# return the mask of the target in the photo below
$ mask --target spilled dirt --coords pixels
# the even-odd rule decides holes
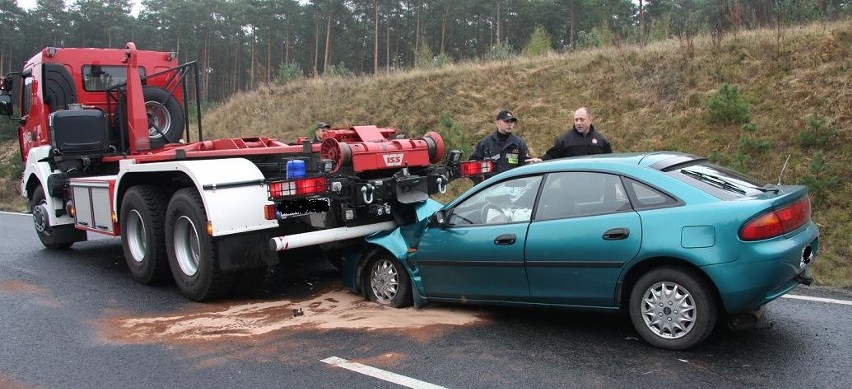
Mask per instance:
[[[7,293],[28,293],[41,294],[45,291],[39,287],[30,283],[22,281],[14,280],[9,281],[0,281],[0,292]]]
[[[408,308],[400,309],[387,308],[365,300],[360,296],[344,290],[330,290],[303,301],[271,301],[206,304],[187,311],[147,317],[129,317],[117,314],[98,321],[98,327],[105,340],[117,343],[194,343],[200,341],[225,341],[239,339],[256,339],[266,335],[281,334],[292,331],[346,329],[368,331],[397,331],[421,340],[440,332],[432,330],[437,326],[464,326],[474,324],[483,320],[474,310],[462,308],[428,307],[421,309]]]

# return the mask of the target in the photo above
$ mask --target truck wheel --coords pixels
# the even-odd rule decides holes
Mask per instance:
[[[166,214],[165,238],[168,257],[172,274],[178,287],[186,297],[196,301],[204,301],[224,296],[232,287],[232,277],[220,270],[216,244],[206,230],[208,221],[201,197],[194,188],[185,188],[176,192],[170,200]]]
[[[635,329],[649,343],[658,347],[675,350],[687,349],[703,341],[712,331],[717,321],[717,304],[712,287],[694,272],[679,268],[665,267],[652,270],[641,277],[632,289],[629,304],[629,314]]]
[[[365,289],[369,299],[383,305],[387,305],[396,308],[408,307],[413,304],[411,285],[410,279],[406,270],[398,260],[386,253],[380,253],[371,259],[367,267],[368,271],[365,275]]]
[[[168,143],[173,143],[179,140],[185,126],[185,119],[183,110],[176,98],[171,94],[163,89],[155,87],[145,86],[143,90],[146,112],[149,127],[148,131],[150,142],[152,148],[158,148]]]
[[[47,249],[54,250],[69,249],[75,242],[86,240],[86,231],[76,230],[72,224],[53,226],[49,226],[49,210],[47,206],[45,193],[42,186],[38,186],[34,191],[31,199],[29,203],[29,208],[32,214],[34,227],[39,238],[42,243]]]
[[[168,203],[168,199],[162,190],[154,186],[141,185],[130,188],[124,196],[120,210],[119,217],[122,239],[122,246],[126,262],[134,280],[143,284],[157,283],[166,280],[169,274],[165,243],[164,227],[165,210]]]

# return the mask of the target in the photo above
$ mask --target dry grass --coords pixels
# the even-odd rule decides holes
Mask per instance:
[[[816,150],[803,148],[798,141],[799,133],[807,129],[808,118],[824,118],[837,135],[823,150],[828,165],[819,177],[837,177],[842,183],[815,205],[814,217],[821,227],[821,257],[814,267],[818,283],[852,288],[852,246],[845,237],[851,233],[852,193],[852,84],[852,21],[816,24],[784,30],[780,43],[774,30],[740,32],[714,44],[709,37],[696,37],[691,44],[673,39],[641,48],[633,46],[611,47],[532,59],[522,58],[501,62],[467,62],[429,71],[416,71],[371,77],[310,79],[236,95],[204,118],[206,137],[268,136],[290,141],[307,133],[315,121],[327,121],[338,127],[363,124],[395,127],[412,137],[441,128],[440,117],[446,114],[475,140],[493,130],[493,117],[502,108],[511,109],[520,119],[516,132],[527,140],[535,154],[542,154],[559,134],[570,128],[573,111],[580,106],[590,106],[596,113],[595,125],[612,141],[615,151],[677,150],[707,156],[715,152],[726,158],[737,152],[741,126],[709,123],[707,101],[725,83],[736,85],[752,105],[751,120],[757,127],[754,136],[772,140],[772,148],[764,153],[752,153],[746,167],[751,174],[775,182],[787,155],[791,158],[784,176],[784,183],[797,183],[807,176]],[[452,184],[449,198],[470,185],[460,180]]]

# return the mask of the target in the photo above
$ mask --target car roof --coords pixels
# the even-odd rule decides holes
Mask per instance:
[[[589,169],[593,170],[602,168],[613,167],[617,165],[636,165],[657,170],[665,170],[673,166],[705,159],[705,158],[685,153],[673,151],[657,151],[653,152],[642,152],[599,154],[593,155],[572,157],[550,160],[537,164],[524,166],[510,171],[516,174],[538,173],[563,169]]]

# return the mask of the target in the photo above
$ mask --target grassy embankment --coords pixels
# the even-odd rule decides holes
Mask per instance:
[[[628,46],[605,48],[547,57],[496,62],[464,63],[442,68],[371,77],[310,79],[236,95],[205,118],[205,137],[270,136],[288,141],[306,133],[314,121],[331,121],[337,128],[364,123],[398,128],[411,137],[438,130],[453,147],[469,149],[472,143],[493,130],[493,117],[500,108],[510,108],[520,119],[516,132],[525,138],[536,155],[544,152],[571,124],[573,110],[583,105],[593,108],[597,117],[594,124],[612,141],[615,151],[677,150],[712,157],[724,165],[735,166],[767,181],[776,182],[786,157],[790,156],[783,183],[807,182],[811,186],[815,219],[821,228],[822,254],[814,268],[818,284],[852,288],[852,244],[847,237],[852,233],[852,145],[852,20],[781,30],[765,30],[726,35],[720,42],[698,36],[690,42],[675,40],[654,43],[645,47]],[[718,99],[724,83],[736,87],[740,93],[739,105],[750,108],[742,122],[711,119],[710,100]],[[451,196],[470,186],[464,179],[451,184]]]

